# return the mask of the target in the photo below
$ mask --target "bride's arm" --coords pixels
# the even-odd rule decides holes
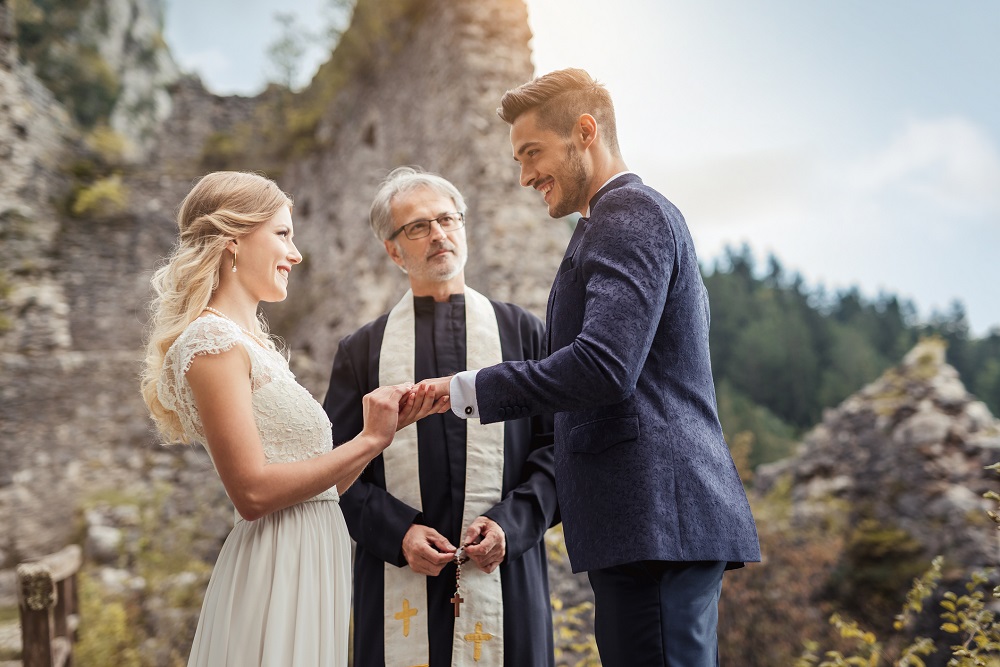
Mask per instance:
[[[187,373],[212,457],[227,493],[242,517],[251,520],[306,500],[336,485],[353,480],[368,462],[390,444],[396,429],[401,400],[407,392],[403,387],[383,387],[364,397],[365,427],[357,437],[331,451],[311,459],[289,463],[267,463],[253,416],[251,400],[250,362],[245,349],[239,344],[224,353],[196,356]]]

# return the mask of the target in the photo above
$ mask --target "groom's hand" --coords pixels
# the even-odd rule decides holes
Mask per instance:
[[[404,536],[402,546],[404,556],[411,569],[415,572],[427,576],[437,576],[446,564],[453,560],[456,549],[444,536],[434,529],[428,526],[413,523]]]
[[[424,379],[415,386],[426,386],[433,390],[433,394],[436,400],[438,400],[450,398],[450,385],[452,376],[445,377]]]
[[[491,573],[504,559],[506,552],[506,540],[505,533],[498,523],[487,517],[479,516],[469,527],[466,533],[464,542],[469,544],[463,552],[482,570],[487,573]]]
[[[412,385],[407,387],[407,393],[400,399],[397,431],[431,414],[438,414],[447,410],[451,406],[447,397],[435,399],[434,390],[430,385]]]

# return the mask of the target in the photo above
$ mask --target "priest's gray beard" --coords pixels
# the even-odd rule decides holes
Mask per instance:
[[[396,246],[403,260],[403,270],[408,275],[418,280],[426,282],[445,282],[455,277],[463,270],[467,260],[467,250],[465,244],[456,244],[446,241],[439,244],[434,244],[427,252],[432,253],[444,249],[452,250],[454,254],[448,261],[431,264],[426,257],[416,257],[407,252],[401,243]]]

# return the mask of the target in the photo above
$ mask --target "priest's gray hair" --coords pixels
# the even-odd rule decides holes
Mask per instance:
[[[369,218],[369,224],[377,239],[384,241],[396,230],[396,223],[393,219],[391,210],[393,199],[400,195],[404,195],[426,187],[454,201],[456,211],[464,214],[466,210],[464,198],[456,187],[449,181],[439,175],[424,171],[418,167],[403,166],[393,169],[380,184],[371,206]]]

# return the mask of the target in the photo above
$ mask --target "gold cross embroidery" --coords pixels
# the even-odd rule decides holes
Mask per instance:
[[[416,608],[410,608],[408,599],[404,598],[402,610],[394,614],[394,619],[403,621],[403,636],[407,637],[410,630],[410,618],[414,616],[418,613]]]
[[[482,656],[482,642],[491,640],[494,635],[482,632],[482,623],[478,621],[475,625],[475,632],[466,634],[464,637],[465,641],[474,643],[474,661],[478,662]]]

